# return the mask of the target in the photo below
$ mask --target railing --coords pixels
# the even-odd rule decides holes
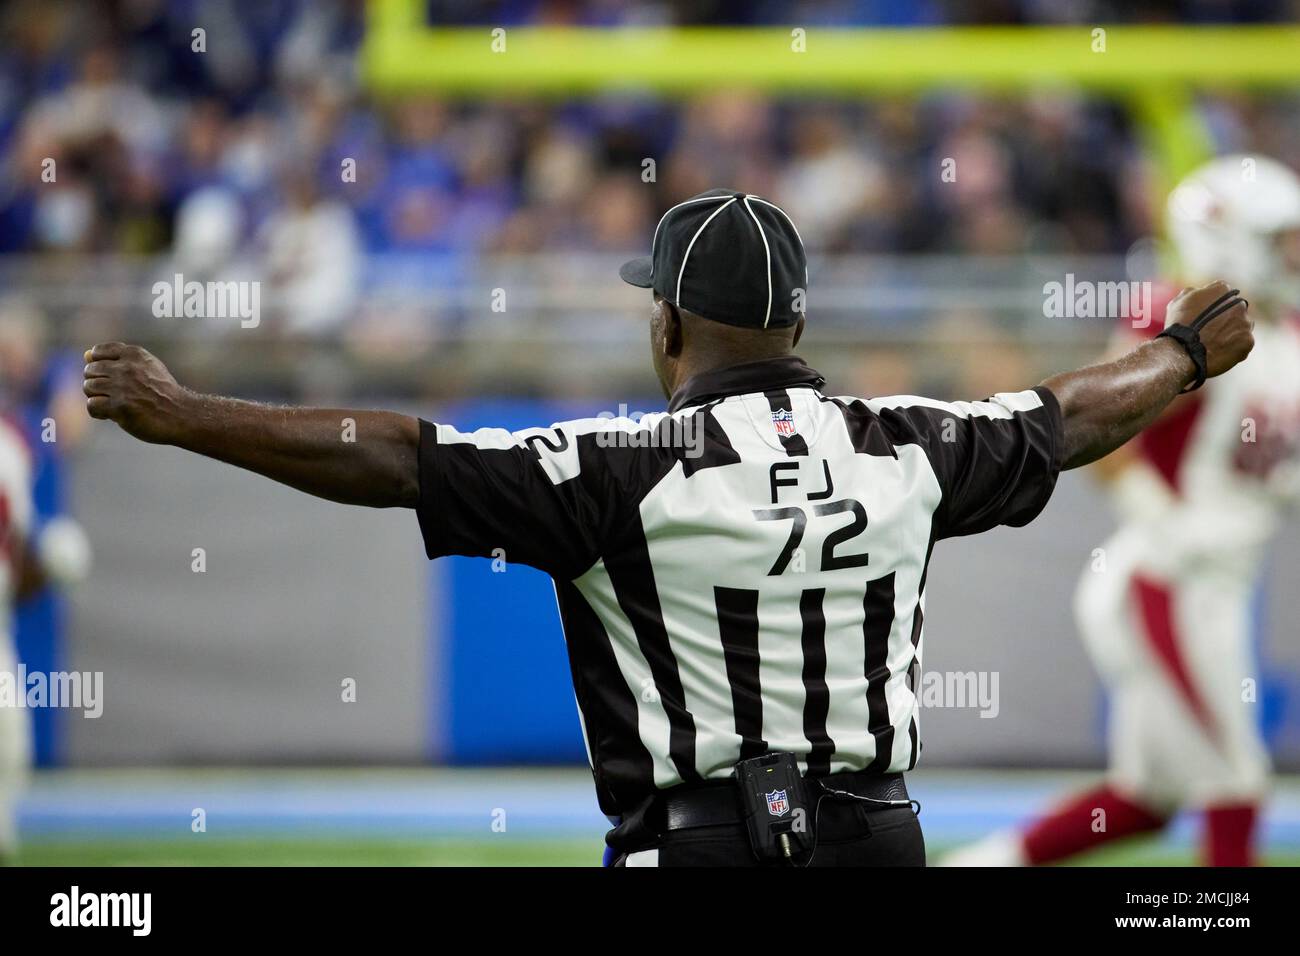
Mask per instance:
[[[334,299],[309,305],[252,261],[231,264],[218,273],[195,274],[164,258],[0,256],[3,310],[38,314],[52,343],[79,348],[98,339],[128,339],[156,349],[178,370],[207,386],[277,395],[377,394],[440,398],[465,394],[652,395],[647,348],[649,293],[624,285],[616,276],[623,256],[599,254],[466,258],[430,255],[384,255],[367,257]],[[1033,375],[1091,359],[1120,315],[1070,317],[1045,315],[1049,283],[1111,283],[1128,279],[1125,260],[1113,257],[840,256],[814,258],[810,266],[809,327],[801,351],[831,374],[868,390],[872,382],[859,382],[864,366],[893,384],[953,393],[1021,384],[1000,376]],[[172,294],[178,273],[184,282],[230,284],[231,295],[204,301],[190,317]]]

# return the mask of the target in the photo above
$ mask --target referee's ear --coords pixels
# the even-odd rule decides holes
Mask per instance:
[[[801,315],[796,325],[791,343],[791,349],[797,347],[805,328],[806,320],[805,316]]]
[[[675,305],[656,293],[654,300],[655,305],[654,326],[654,337],[658,351],[663,358],[675,359],[680,356],[684,343],[682,317]]]
[[[664,331],[664,344],[665,354],[674,359],[680,357],[684,343],[682,316],[676,306],[666,300],[664,302],[667,308],[667,313]]]

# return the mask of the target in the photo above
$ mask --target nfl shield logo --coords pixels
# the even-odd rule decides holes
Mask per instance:
[[[791,410],[782,409],[777,411],[772,411],[772,420],[777,434],[782,437],[792,437],[796,432],[793,413]]]
[[[770,815],[777,816],[781,816],[789,811],[787,799],[787,792],[784,790],[776,790],[765,794],[768,808]]]

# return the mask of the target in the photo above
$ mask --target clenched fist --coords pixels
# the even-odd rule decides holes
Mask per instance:
[[[1205,350],[1206,377],[1210,378],[1224,373],[1246,358],[1254,346],[1253,323],[1248,317],[1246,300],[1239,297],[1226,282],[1218,281],[1196,289],[1184,288],[1169,304],[1166,315],[1166,328],[1175,324],[1195,327]],[[1213,317],[1198,323],[1198,316],[1208,310]]]
[[[112,420],[132,436],[150,443],[168,443],[173,441],[184,419],[181,407],[187,394],[160,360],[141,347],[119,343],[99,344],[85,352],[85,361],[83,390],[87,398],[87,409],[92,418]]]

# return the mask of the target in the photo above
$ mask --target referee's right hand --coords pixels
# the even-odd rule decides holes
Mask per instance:
[[[90,417],[113,421],[137,439],[152,443],[173,443],[185,417],[180,408],[186,393],[161,361],[142,347],[120,343],[104,343],[86,351],[83,388]]]
[[[1199,337],[1206,350],[1206,378],[1214,377],[1227,371],[1246,358],[1254,346],[1253,323],[1248,316],[1248,304],[1245,299],[1235,296],[1224,302],[1232,305],[1199,328]],[[1166,317],[1166,327],[1176,324],[1191,326],[1200,314],[1233,290],[1227,282],[1217,281],[1199,288],[1184,288],[1169,304]]]

